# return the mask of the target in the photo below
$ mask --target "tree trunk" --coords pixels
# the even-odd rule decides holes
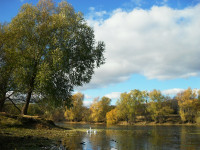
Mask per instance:
[[[28,108],[30,101],[33,90],[32,89],[30,90],[29,91],[26,98],[26,102],[22,110],[22,114],[25,115],[27,115],[28,109]]]
[[[5,102],[5,97],[2,97],[0,100],[0,112],[2,112],[3,111],[3,107]]]
[[[3,110],[3,108],[6,98],[6,90],[4,89],[2,90],[0,90],[1,94],[0,92],[0,112],[4,111]],[[5,87],[4,86],[4,88],[5,88]]]
[[[22,110],[22,115],[27,115],[29,105],[31,98],[32,93],[34,89],[34,85],[37,71],[37,64],[38,64],[36,60],[34,66],[33,71],[34,69],[32,77],[30,81],[29,90],[26,98],[26,102]]]
[[[22,115],[27,115],[29,105],[31,98],[32,93],[34,89],[34,84],[36,75],[35,72],[30,82],[30,87],[28,93],[27,92],[26,102],[22,110]]]

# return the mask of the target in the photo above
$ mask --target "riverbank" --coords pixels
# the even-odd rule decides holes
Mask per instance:
[[[185,126],[189,125],[187,126],[200,126],[200,124],[194,123],[184,123],[174,122],[176,123],[168,122],[161,123],[151,122],[139,122],[133,123],[131,124],[125,121],[121,121],[116,124],[109,125],[105,123],[101,123],[87,122],[75,122],[64,121],[60,122],[61,124],[65,123],[76,124],[84,124],[82,125],[87,124],[102,125],[106,125],[110,126],[114,125],[127,126],[173,126],[171,125],[179,126],[183,125]]]
[[[61,139],[63,139],[73,135],[76,131],[66,128],[62,128],[55,125],[52,121],[46,120],[36,116],[17,116],[0,113],[0,149],[17,149],[15,150],[22,149],[36,150],[39,149],[58,149],[58,148],[63,146],[64,145],[61,141]]]
[[[145,120],[144,116],[138,116],[136,119],[136,121],[131,123],[126,121],[120,121],[116,124],[112,124],[115,125],[120,125],[124,126],[122,125],[128,126],[126,125],[145,126],[162,125],[166,126],[169,125],[200,125],[200,123],[183,122],[182,122],[180,117],[181,116],[173,114],[175,115],[169,115],[164,117],[166,117],[164,121],[162,122],[149,121],[145,121]],[[104,122],[82,122],[84,121],[77,122],[73,122],[65,121],[66,123],[77,124],[98,124],[96,125],[100,124],[105,125],[107,124]]]

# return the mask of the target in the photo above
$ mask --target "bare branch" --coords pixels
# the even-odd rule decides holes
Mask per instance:
[[[20,107],[17,107],[17,106],[12,100],[10,97],[7,97],[11,102],[17,109],[20,113],[22,111],[18,108]]]

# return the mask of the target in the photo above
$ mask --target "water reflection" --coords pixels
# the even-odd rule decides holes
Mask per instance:
[[[82,150],[82,149],[86,150],[90,150],[113,149],[124,150],[131,149],[138,150],[136,149],[143,150],[154,150],[158,149],[167,150],[175,150],[179,149],[184,150],[196,150],[200,149],[200,127],[194,126],[116,126],[108,127],[100,125],[94,125],[91,127],[97,129],[97,134],[87,134],[86,130],[89,129],[90,125],[65,124],[66,127],[71,127],[76,128],[85,129],[85,133],[84,131],[77,132],[72,136],[63,139],[63,144],[69,149]]]

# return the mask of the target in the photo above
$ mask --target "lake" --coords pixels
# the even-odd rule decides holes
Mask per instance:
[[[67,146],[69,149],[82,150],[80,149],[87,150],[145,150],[200,150],[200,126],[188,126],[184,125],[172,126],[108,126],[104,125],[84,124],[62,123],[57,124],[63,127],[67,127],[77,129],[73,136],[69,136],[62,140],[62,144]],[[86,132],[90,127],[98,132],[95,134],[94,132],[90,133]]]

